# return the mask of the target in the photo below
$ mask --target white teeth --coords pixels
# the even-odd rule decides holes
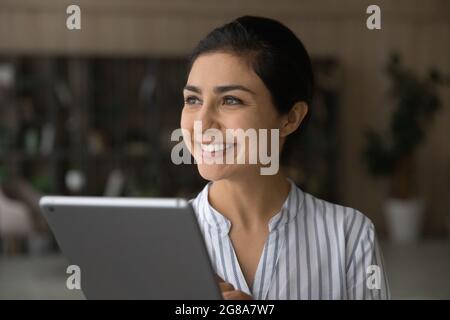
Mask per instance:
[[[201,148],[202,150],[210,153],[215,152],[222,151],[225,149],[227,149],[233,146],[233,144],[215,144],[209,143],[211,144],[201,144]]]

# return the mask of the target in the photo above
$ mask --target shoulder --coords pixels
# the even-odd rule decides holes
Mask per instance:
[[[336,229],[343,233],[347,237],[355,232],[362,234],[364,232],[374,232],[374,226],[370,218],[357,209],[347,206],[342,205],[318,198],[308,193],[304,192],[303,211],[306,216],[310,219],[323,221],[325,223],[330,223],[334,224]]]

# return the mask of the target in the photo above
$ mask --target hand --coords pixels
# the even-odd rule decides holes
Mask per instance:
[[[223,298],[226,300],[253,300],[252,296],[249,295],[241,291],[234,288],[232,284],[226,282],[218,276],[216,275],[217,281],[218,279],[219,286],[221,290]]]

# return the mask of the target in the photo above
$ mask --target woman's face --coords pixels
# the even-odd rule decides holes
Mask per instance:
[[[209,53],[198,56],[192,67],[183,93],[185,101],[181,118],[181,128],[185,130],[190,134],[184,136],[184,141],[198,163],[198,169],[202,177],[208,180],[213,181],[246,175],[251,172],[259,172],[260,164],[249,164],[249,153],[254,152],[249,149],[248,141],[245,145],[236,141],[226,141],[226,129],[257,129],[279,129],[283,119],[278,113],[271,101],[270,93],[262,81],[252,69],[245,59],[228,53]],[[245,164],[238,164],[225,161],[227,154],[233,151],[235,159],[240,155],[245,157]],[[221,132],[223,136],[223,141],[215,140],[206,130],[215,129]],[[194,125],[195,121],[201,121],[201,136],[194,135]],[[223,159],[222,163],[215,163],[218,157]],[[270,154],[270,145],[267,150]],[[266,141],[270,142],[270,136]]]

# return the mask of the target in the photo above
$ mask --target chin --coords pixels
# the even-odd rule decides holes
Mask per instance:
[[[248,176],[249,172],[258,168],[251,165],[239,164],[241,165],[211,164],[213,165],[201,164],[197,164],[198,171],[202,178],[209,181],[217,181],[225,179],[230,179],[240,177],[244,177]]]
[[[197,166],[199,173],[203,179],[210,181],[216,181],[224,179],[230,176],[228,165],[219,165],[215,164],[211,165],[203,164],[198,164]]]

